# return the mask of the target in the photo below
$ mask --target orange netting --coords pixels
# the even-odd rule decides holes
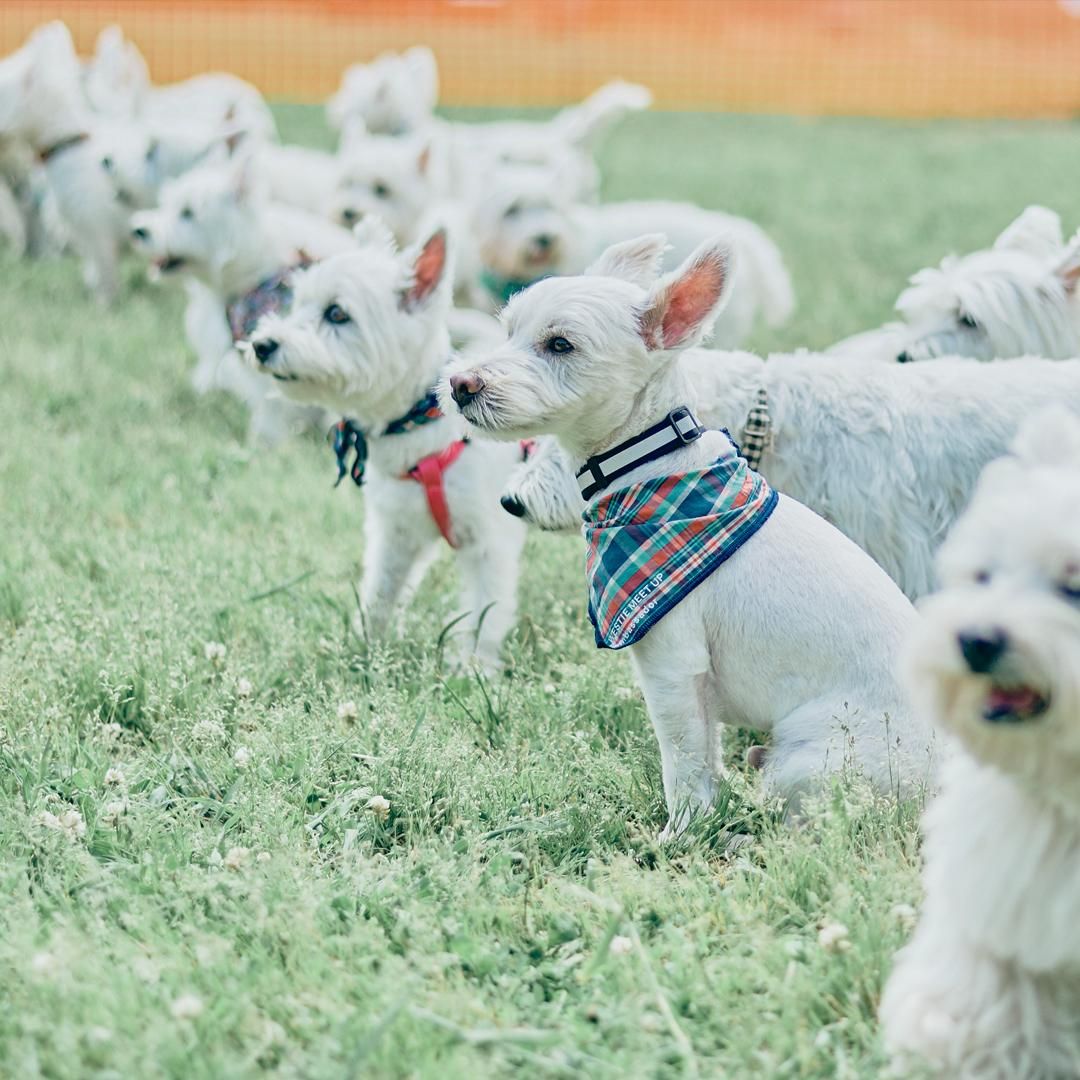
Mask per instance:
[[[1080,108],[1080,9],[1074,18],[1057,0],[268,0],[1,0],[0,51],[15,48],[36,23],[58,17],[69,23],[82,50],[89,50],[99,29],[118,21],[146,54],[155,79],[167,82],[202,70],[229,69],[251,80],[271,97],[305,101],[322,100],[334,89],[345,64],[420,42],[432,46],[440,64],[443,103],[450,105],[556,105],[576,99],[611,77],[628,77],[652,86],[661,107],[896,116],[1063,116]]]

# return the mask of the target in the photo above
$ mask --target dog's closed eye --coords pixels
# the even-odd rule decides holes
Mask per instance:
[[[323,319],[327,322],[334,325],[343,325],[352,321],[350,315],[338,303],[332,303],[323,311]]]
[[[964,312],[960,312],[958,315],[958,321],[960,325],[970,329],[979,329],[979,324],[972,316]]]

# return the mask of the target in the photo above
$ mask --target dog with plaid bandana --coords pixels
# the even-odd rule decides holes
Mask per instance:
[[[680,354],[702,339],[726,298],[732,255],[725,240],[706,241],[677,271],[656,280],[664,239],[652,236],[610,247],[585,276],[544,280],[513,298],[504,313],[507,343],[477,360],[459,362],[442,391],[476,432],[501,441],[551,433],[574,460],[587,463],[580,474],[589,544],[590,609],[600,644],[628,648],[659,743],[668,816],[663,839],[681,831],[693,815],[712,806],[722,772],[717,735],[725,722],[773,732],[764,764],[765,791],[787,799],[790,812],[798,814],[801,797],[850,763],[884,792],[908,793],[930,779],[933,729],[912,711],[893,669],[895,656],[915,617],[910,603],[875,563],[841,533],[795,500],[777,494],[737,456],[726,432],[700,430],[684,405],[694,397]],[[603,535],[609,525],[619,530],[609,543]]]

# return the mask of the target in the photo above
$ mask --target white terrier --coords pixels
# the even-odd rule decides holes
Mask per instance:
[[[358,250],[328,259],[299,275],[291,313],[262,320],[246,351],[250,362],[296,402],[321,404],[346,420],[339,427],[339,470],[366,484],[364,566],[360,591],[362,632],[381,637],[403,609],[445,541],[453,547],[460,578],[460,602],[471,656],[490,673],[498,668],[501,645],[515,619],[518,564],[526,530],[501,511],[497,497],[512,468],[521,458],[521,447],[468,441],[460,417],[442,415],[431,393],[451,352],[447,324],[451,292],[446,232],[440,230],[400,255],[387,228],[378,221],[358,229]]]
[[[771,326],[781,325],[790,315],[794,305],[792,286],[780,252],[760,227],[745,219],[681,203],[654,201],[611,203],[594,206],[579,204],[544,170],[528,167],[500,169],[490,190],[478,204],[473,222],[484,270],[484,282],[499,303],[534,281],[550,276],[579,274],[610,245],[650,232],[665,232],[672,246],[666,258],[667,269],[688,255],[705,237],[727,235],[736,255],[730,300],[717,321],[713,336],[717,346],[734,347],[746,339],[759,315]]]
[[[710,807],[722,769],[716,746],[720,726],[726,722],[774,732],[763,770],[767,789],[788,799],[796,812],[801,794],[852,760],[881,791],[909,791],[928,778],[933,732],[913,714],[892,671],[894,654],[915,618],[910,604],[879,567],[838,531],[794,500],[776,494],[737,457],[725,433],[698,430],[687,408],[695,399],[681,353],[702,338],[726,297],[731,253],[725,240],[708,241],[673,274],[655,281],[662,244],[650,237],[610,248],[586,276],[543,281],[511,301],[503,316],[510,340],[477,363],[459,365],[446,388],[470,424],[487,436],[508,441],[550,432],[576,460],[584,460],[590,608],[599,646],[629,649],[660,745],[669,818],[663,837],[680,831],[691,813]]]
[[[915,274],[895,305],[903,321],[848,338],[828,349],[830,354],[887,361],[917,361],[946,356],[967,356],[987,361],[1033,355],[1059,360],[1080,356],[1080,309],[1075,301],[1075,287],[1080,268],[1080,245],[1064,246],[1059,215],[1041,206],[1030,206],[1002,232],[990,249],[943,260],[939,268],[924,269]]]
[[[1080,1076],[1080,645],[1080,425],[1071,415],[1053,410],[1034,417],[1021,431],[1012,456],[987,467],[970,507],[954,528],[939,557],[943,591],[928,601],[908,651],[909,680],[916,700],[961,746],[943,767],[940,793],[927,811],[923,911],[912,941],[899,954],[883,995],[881,1013],[886,1044],[895,1054],[923,1059],[940,1075],[961,1080],[1044,1080]]]
[[[953,521],[962,512],[983,466],[1006,451],[1020,424],[1033,412],[1058,401],[1080,415],[1080,361],[1014,360],[985,365],[973,360],[947,359],[931,364],[859,365],[841,357],[805,354],[771,357],[768,362],[749,354],[690,349],[682,362],[691,386],[689,403],[704,423],[729,430],[741,446],[753,448],[752,461],[773,487],[815,509],[869,553],[912,598],[925,594],[934,586],[934,553]],[[573,476],[572,458],[541,439],[539,451],[514,475],[502,501],[508,510],[546,529],[572,528],[580,521],[581,501]],[[659,255],[664,238],[644,237],[639,244]]]
[[[222,388],[243,399],[252,411],[251,435],[259,441],[273,445],[299,426],[324,421],[319,410],[299,408],[271,392],[271,387],[240,363],[232,345],[249,335],[262,313],[287,305],[291,290],[289,276],[294,267],[353,247],[351,234],[316,216],[271,203],[260,188],[252,159],[246,157],[223,164],[208,164],[164,185],[159,209],[137,213],[130,218],[134,248],[152,262],[156,274],[198,284],[190,289],[185,328],[199,362],[192,380],[199,391]]]

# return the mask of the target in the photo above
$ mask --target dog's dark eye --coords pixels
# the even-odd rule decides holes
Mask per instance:
[[[113,159],[109,155],[102,158],[100,163],[103,169],[111,172],[114,167]]]
[[[512,203],[504,212],[504,218],[508,219],[512,219],[516,217],[521,213],[522,209],[521,205],[518,203]]]
[[[372,188],[373,194],[380,199],[385,199],[390,197],[391,193],[389,186],[382,182],[375,182]]]
[[[1080,601],[1080,582],[1072,580],[1059,585],[1058,592],[1065,598],[1071,601]]]
[[[324,320],[335,325],[342,325],[351,322],[351,317],[341,306],[335,303],[328,306],[323,313]]]
[[[989,584],[992,576],[990,572],[986,570],[980,570],[975,574],[973,579],[976,584],[983,585]]]
[[[958,317],[959,324],[970,329],[979,329],[979,324],[973,317],[966,313],[960,313]]]
[[[195,216],[193,209],[188,205],[181,209],[179,215],[180,219],[186,221],[193,221]]]
[[[564,337],[560,336],[555,336],[546,341],[546,347],[549,351],[559,355],[571,353],[574,349],[574,345]]]

